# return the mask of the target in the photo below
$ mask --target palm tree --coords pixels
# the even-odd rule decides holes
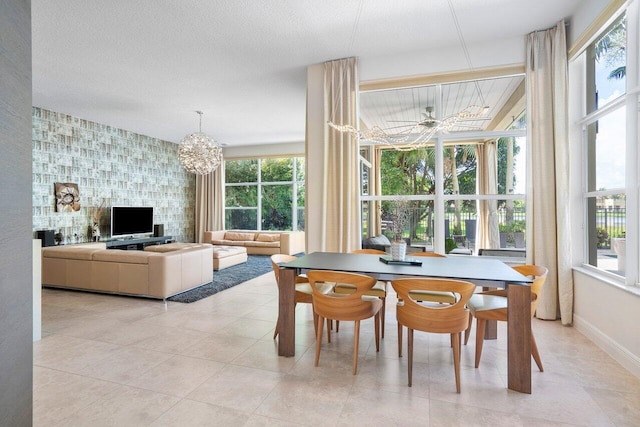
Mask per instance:
[[[595,56],[597,61],[604,60],[610,65],[614,66],[619,63],[610,73],[608,79],[623,79],[626,75],[626,19],[623,18],[614,25],[595,45]]]

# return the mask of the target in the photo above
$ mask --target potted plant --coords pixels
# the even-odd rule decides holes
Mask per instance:
[[[410,214],[410,203],[408,199],[404,198],[399,198],[391,200],[388,216],[391,222],[390,227],[392,233],[391,250],[392,259],[397,260],[404,260],[406,252],[406,242],[402,236],[409,222]]]

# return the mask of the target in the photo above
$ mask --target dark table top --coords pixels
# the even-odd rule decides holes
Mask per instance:
[[[370,274],[382,280],[389,280],[402,276],[447,278],[465,280],[482,285],[490,285],[486,282],[518,283],[527,284],[532,283],[531,279],[524,276],[499,260],[468,256],[444,257],[415,257],[423,262],[421,266],[387,264],[379,260],[380,255],[321,252],[314,252],[289,263],[280,265],[286,268],[295,268],[301,270],[329,270]]]

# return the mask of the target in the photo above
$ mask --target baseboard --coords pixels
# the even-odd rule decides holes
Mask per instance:
[[[633,354],[628,350],[620,345],[590,323],[574,313],[573,318],[573,326],[580,332],[588,338],[634,375],[640,379],[640,358]]]

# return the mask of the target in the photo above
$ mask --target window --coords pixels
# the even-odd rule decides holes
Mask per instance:
[[[230,229],[285,230],[304,230],[304,158],[269,158],[265,159],[230,160],[225,162],[225,228]]]
[[[585,114],[582,118],[584,158],[584,169],[583,196],[585,215],[585,263],[602,270],[621,276],[625,276],[626,220],[626,186],[625,165],[627,141],[626,130],[626,18],[622,16],[606,29],[598,39],[588,47],[585,53]]]
[[[524,202],[526,145],[524,82],[523,74],[417,87],[363,92],[360,99],[361,121],[370,129],[376,126],[406,135],[403,125],[415,129],[415,125],[429,127],[434,120],[442,120],[471,105],[487,106],[482,116],[458,120],[453,128],[433,135],[426,145],[411,151],[399,151],[384,145],[364,146],[360,154],[370,166],[362,166],[363,236],[373,235],[372,228],[376,223],[374,215],[380,212],[383,235],[388,217],[389,199],[400,195],[411,200],[412,208],[409,224],[403,236],[413,246],[443,252],[453,244],[477,252],[478,248],[524,247],[524,231],[526,223]],[[489,234],[479,243],[476,238],[478,229],[485,224]],[[380,188],[371,185],[371,175],[379,173]]]

